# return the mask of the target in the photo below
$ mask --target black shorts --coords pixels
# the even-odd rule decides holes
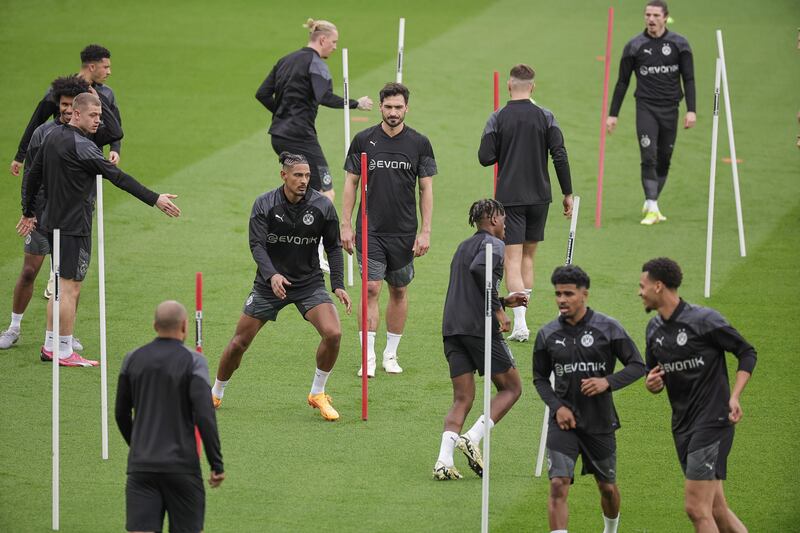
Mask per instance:
[[[726,480],[727,458],[731,450],[734,434],[734,425],[724,427],[701,428],[687,434],[673,434],[676,449],[682,469],[687,480]]]
[[[616,483],[616,441],[614,432],[606,434],[591,434],[578,429],[566,431],[561,429],[552,416],[548,428],[547,442],[549,478],[560,477],[568,477],[574,481],[574,467],[579,454],[582,459],[582,468],[581,475],[592,474],[600,481],[608,483]]]
[[[305,156],[309,163],[311,175],[309,186],[313,189],[319,191],[329,191],[333,189],[333,180],[326,160],[320,145],[317,140],[313,140],[300,142],[281,137],[273,136],[271,138],[272,147],[277,155],[284,151]]]
[[[505,226],[505,245],[523,244],[525,242],[539,242],[544,240],[544,232],[549,208],[549,204],[537,204],[535,205],[526,205],[505,207],[506,215]]]
[[[91,253],[91,236],[74,236],[62,234],[60,238],[60,278],[79,282],[84,280],[90,263]],[[50,249],[53,250],[53,233],[47,233],[47,238]]]
[[[484,337],[464,335],[443,336],[444,353],[450,368],[450,377],[454,378],[461,375],[477,371],[480,376],[484,376]],[[491,374],[501,374],[516,366],[513,356],[504,339],[500,337],[493,337],[491,345]]]
[[[326,303],[334,304],[323,283],[295,289],[290,287],[286,291],[287,295],[285,299],[281,300],[268,289],[252,290],[245,303],[242,313],[262,321],[275,321],[279,311],[289,304],[294,304],[304,318],[306,313],[318,305]]]
[[[382,236],[368,235],[368,281],[386,280],[388,284],[394,287],[404,287],[410,284],[414,277],[414,267],[413,262],[414,256],[413,247],[416,239],[415,235],[405,236]],[[358,265],[361,266],[361,234],[356,234],[356,248]]]
[[[45,256],[50,254],[50,245],[46,235],[34,229],[24,240],[24,252],[28,254],[40,256]]]
[[[162,531],[165,511],[169,518],[169,533],[184,532],[198,533],[204,529],[205,491],[200,474],[182,474],[148,473],[128,473],[126,488],[126,531]]]

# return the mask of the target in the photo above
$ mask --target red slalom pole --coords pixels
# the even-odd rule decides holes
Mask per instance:
[[[362,420],[366,421],[368,417],[368,297],[368,228],[367,197],[368,165],[366,152],[362,152],[361,158],[361,260],[362,289],[361,291],[361,313],[362,375]]]
[[[608,109],[608,104],[609,82],[614,11],[613,7],[609,7],[608,12],[608,17],[603,86],[603,96],[601,110],[601,126],[599,152],[598,174],[596,200],[595,227],[600,229],[601,225],[603,183],[605,150],[607,131],[606,124]]]
[[[500,95],[499,94],[499,72],[494,70],[493,77],[493,94],[494,92],[493,101],[494,111],[497,111],[499,108]],[[497,182],[498,176],[498,165],[499,164],[495,163],[494,168],[494,195],[496,195]]]
[[[196,277],[195,320],[195,328],[196,340],[195,344],[197,352],[202,353],[202,319],[203,321],[202,306],[203,278],[201,272],[197,272]],[[195,425],[195,437],[198,457],[202,457],[202,439],[198,428]]]

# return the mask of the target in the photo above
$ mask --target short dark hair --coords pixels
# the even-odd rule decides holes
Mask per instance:
[[[470,226],[475,226],[484,218],[490,218],[496,215],[505,215],[504,206],[494,199],[482,199],[473,203],[470,208],[468,221]]]
[[[514,78],[521,81],[528,81],[532,82],[535,77],[535,70],[527,64],[518,64],[511,68],[510,77]]]
[[[308,162],[305,156],[301,154],[294,154],[287,151],[282,151],[279,156],[279,160],[280,164],[284,167],[290,167],[299,164],[304,164],[308,165]]]
[[[409,99],[409,91],[407,87],[401,83],[397,82],[390,82],[385,85],[379,92],[379,99],[382,104],[385,98],[398,95],[402,95],[406,104],[408,103]]]
[[[554,270],[551,276],[551,282],[553,285],[560,284],[574,284],[576,287],[590,289],[590,278],[586,272],[576,265],[563,265],[554,269]]]
[[[74,97],[82,93],[89,92],[89,83],[78,75],[73,75],[56,78],[51,84],[51,98],[56,105],[60,104],[60,100],[62,96]]]
[[[680,267],[677,262],[669,258],[663,257],[648,260],[642,267],[642,271],[647,273],[649,278],[654,281],[661,281],[667,287],[671,289],[676,289],[681,286],[682,278],[682,272]]]
[[[105,58],[111,58],[111,54],[108,49],[100,45],[94,44],[90,44],[83,49],[80,54],[81,63],[85,65],[89,63],[98,62]]]
[[[647,4],[646,3],[646,7],[652,6],[653,7],[659,7],[662,9],[663,13],[664,16],[668,15],[669,11],[668,10],[667,3],[663,0],[649,0]]]

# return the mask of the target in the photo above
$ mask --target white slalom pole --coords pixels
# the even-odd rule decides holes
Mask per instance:
[[[549,424],[550,410],[546,404],[544,410],[542,426],[535,470],[535,477],[541,477],[546,449],[546,443]],[[574,247],[577,225],[580,203],[580,196],[574,196],[573,200],[573,204],[565,263],[567,266],[573,263]],[[551,372],[550,379],[551,387],[554,387],[555,381],[554,376]]]
[[[492,278],[493,268],[492,244],[488,241],[485,248],[485,317],[484,340],[484,375],[483,398],[484,422],[485,434],[483,444],[483,455],[482,496],[481,529],[482,533],[488,533],[489,507],[490,450],[491,418],[491,355],[492,333],[492,296],[493,282]]]
[[[404,53],[404,44],[405,22],[405,18],[399,18],[398,43],[397,63],[396,80],[397,84],[402,82],[402,76]]]
[[[54,276],[54,289],[52,309],[53,340],[52,361],[52,484],[52,530],[60,530],[60,401],[59,371],[60,347],[60,229],[53,229],[53,247],[51,254]]]
[[[344,156],[347,158],[351,141],[350,134],[350,119],[349,96],[349,76],[348,53],[348,48],[343,48],[342,53],[343,81],[344,117]],[[353,274],[353,254],[347,254],[347,284],[352,287],[354,283]],[[346,180],[346,172],[345,177]]]
[[[727,76],[727,70],[724,52],[721,29],[716,31],[719,58],[722,64],[721,69],[721,77],[729,142],[733,183],[736,210],[740,253],[741,258],[746,256],[746,251],[744,230],[739,183],[738,168],[738,163],[736,154],[730,98]]]
[[[98,274],[100,337],[100,362],[101,384],[101,456],[103,460],[108,460],[108,405],[107,352],[106,329],[105,274],[104,227],[103,194],[102,175],[97,174],[96,179],[96,200],[97,220]]]
[[[708,203],[706,257],[705,271],[704,294],[705,298],[709,298],[711,293],[711,276],[714,210],[715,196],[715,186],[718,140],[719,103],[722,60],[717,57],[716,66],[714,92],[714,104],[712,122],[711,153],[709,181],[709,194]]]

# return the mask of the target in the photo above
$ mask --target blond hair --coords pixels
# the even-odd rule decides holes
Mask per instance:
[[[320,36],[325,35],[329,35],[337,31],[336,26],[331,22],[324,20],[315,20],[309,17],[303,27],[309,29],[309,42],[313,42],[319,39]]]

